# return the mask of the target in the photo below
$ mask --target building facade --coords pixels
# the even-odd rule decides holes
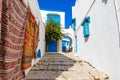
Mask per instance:
[[[102,71],[107,73],[112,80],[118,80],[120,79],[119,75],[120,67],[119,63],[120,57],[119,59],[120,47],[120,1],[118,0],[77,0],[75,2],[75,6],[71,7],[72,10],[72,14],[70,11],[70,17],[72,16],[73,17],[68,20],[66,16],[69,16],[65,13],[69,13],[69,11],[63,10],[66,6],[64,7],[62,6],[60,5],[65,5],[65,3],[55,4],[49,8],[45,7],[41,9],[42,18],[45,23],[47,21],[47,17],[46,15],[50,13],[60,15],[60,22],[62,26],[60,26],[64,29],[62,31],[66,34],[72,37],[73,42],[72,47],[73,45],[73,52],[77,53],[75,54],[77,55],[93,64],[96,68]],[[60,41],[59,43],[58,41],[58,46],[57,51],[61,52],[62,48],[61,47],[62,41]],[[53,8],[58,5],[61,6],[62,7],[59,7],[56,9]],[[67,24],[67,20],[68,21],[71,20],[70,22],[71,22],[70,24]],[[75,19],[76,24],[72,24],[72,22],[73,20],[73,23]],[[43,6],[45,2],[43,0],[43,4],[41,1],[41,3]],[[76,28],[71,26],[74,25],[76,26]],[[45,3],[48,5],[49,2]],[[61,0],[60,2],[62,2]],[[69,9],[68,7],[67,9]]]
[[[107,73],[109,76],[111,80],[119,80],[120,78],[119,74],[120,70],[120,63],[119,65],[120,57],[119,59],[120,53],[120,1],[118,0],[81,0],[77,0],[74,8],[73,9],[73,14],[75,18],[76,16],[77,28],[75,34],[78,38],[78,53],[77,53],[81,58],[85,59],[91,63],[98,69],[102,71]],[[86,24],[89,28],[89,35],[88,37],[84,37],[84,26],[81,24],[83,24],[86,17],[90,17],[90,22],[87,24]]]
[[[62,38],[64,39],[62,40],[58,40],[60,41],[50,43],[48,46],[48,52],[56,52],[69,51],[71,46],[72,48],[73,53],[74,51],[74,44],[75,46],[73,39],[74,41],[74,37],[75,25],[76,27],[75,23],[75,19],[73,19],[72,12],[72,8],[75,4],[75,1],[77,0],[66,1],[68,0],[62,1],[57,1],[47,0],[45,1],[39,0],[40,9],[42,16],[42,18],[45,24],[47,24],[47,23],[50,19],[51,16],[54,22],[59,22],[61,26],[62,30],[61,31],[66,35]],[[64,38],[67,38],[66,37],[65,36],[69,36],[71,38],[69,39],[68,37],[68,40]],[[59,18],[55,17],[56,15],[60,17]],[[61,6],[61,5],[65,5],[66,6]],[[55,44],[54,46],[51,44]],[[47,4],[50,3],[49,5]],[[57,49],[55,50],[52,49]],[[73,22],[73,26],[72,24]],[[74,29],[73,27],[74,25]],[[65,45],[67,46],[64,46]]]

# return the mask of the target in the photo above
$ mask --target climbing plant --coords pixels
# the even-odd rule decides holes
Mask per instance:
[[[45,29],[45,37],[47,45],[50,41],[54,40],[55,41],[56,41],[62,38],[63,35],[64,37],[64,35],[61,31],[61,29],[60,24],[55,23],[51,18],[50,21],[46,24]]]

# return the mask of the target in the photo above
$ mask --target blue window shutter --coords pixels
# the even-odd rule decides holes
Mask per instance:
[[[89,16],[85,18],[82,24],[83,28],[83,33],[84,37],[86,37],[90,36],[89,26],[90,22],[90,16]]]
[[[76,18],[72,19],[72,27],[75,32],[76,28]]]
[[[88,37],[90,35],[89,28],[89,23],[85,22],[83,26],[83,31],[84,37]]]

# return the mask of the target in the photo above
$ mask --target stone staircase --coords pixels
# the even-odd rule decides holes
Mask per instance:
[[[37,64],[33,66],[33,67],[25,78],[24,80],[109,80],[109,77],[105,74],[101,72],[96,69],[89,63],[83,60],[78,57],[76,57],[71,53],[60,54],[56,53],[52,54],[54,53],[46,53]]]

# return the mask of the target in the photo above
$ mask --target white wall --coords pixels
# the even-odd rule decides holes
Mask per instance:
[[[119,39],[120,37],[120,0],[115,0],[114,4],[115,2],[116,12],[116,16],[118,17],[117,20],[118,18],[118,23],[119,35]],[[120,43],[119,44],[120,46]]]
[[[42,50],[41,51],[41,55],[43,56],[45,51],[45,32],[44,25],[42,21],[41,15],[38,3],[38,0],[25,0],[23,1],[27,4],[26,5],[30,4],[29,5],[33,14],[34,15],[37,22],[40,22],[39,29],[39,40],[40,40],[38,44],[38,49]],[[33,65],[38,62],[38,60],[41,58],[36,58],[38,59],[33,59],[32,61],[32,65]],[[25,70],[25,74],[27,74],[30,69],[31,68]]]
[[[90,9],[90,8],[94,2],[96,0],[76,0],[76,2],[75,7],[72,8],[73,12],[73,16],[72,14],[73,17],[77,17],[76,20],[76,27],[78,28],[83,20],[83,19],[87,14]]]
[[[114,5],[113,0],[100,0],[96,0],[89,13],[88,12],[88,16],[92,17],[91,18],[90,29],[90,36],[88,42],[84,43],[83,30],[81,26],[77,33],[79,41],[78,44],[78,55],[82,58],[88,61],[93,64],[96,68],[107,74],[108,74],[111,79],[112,80],[120,80],[120,55],[119,38],[118,27],[116,18],[115,9]],[[77,14],[75,14],[77,18],[77,23],[80,24],[81,24],[81,16],[82,18],[84,14],[85,16],[87,9],[85,12],[86,7],[88,7],[87,3],[91,3],[87,0],[77,0],[76,6]],[[82,10],[79,13],[79,11],[81,8]],[[83,5],[82,8],[79,6]],[[94,0],[90,0],[91,2]],[[104,1],[105,1],[107,2],[105,3]],[[78,24],[77,27],[79,26]]]

